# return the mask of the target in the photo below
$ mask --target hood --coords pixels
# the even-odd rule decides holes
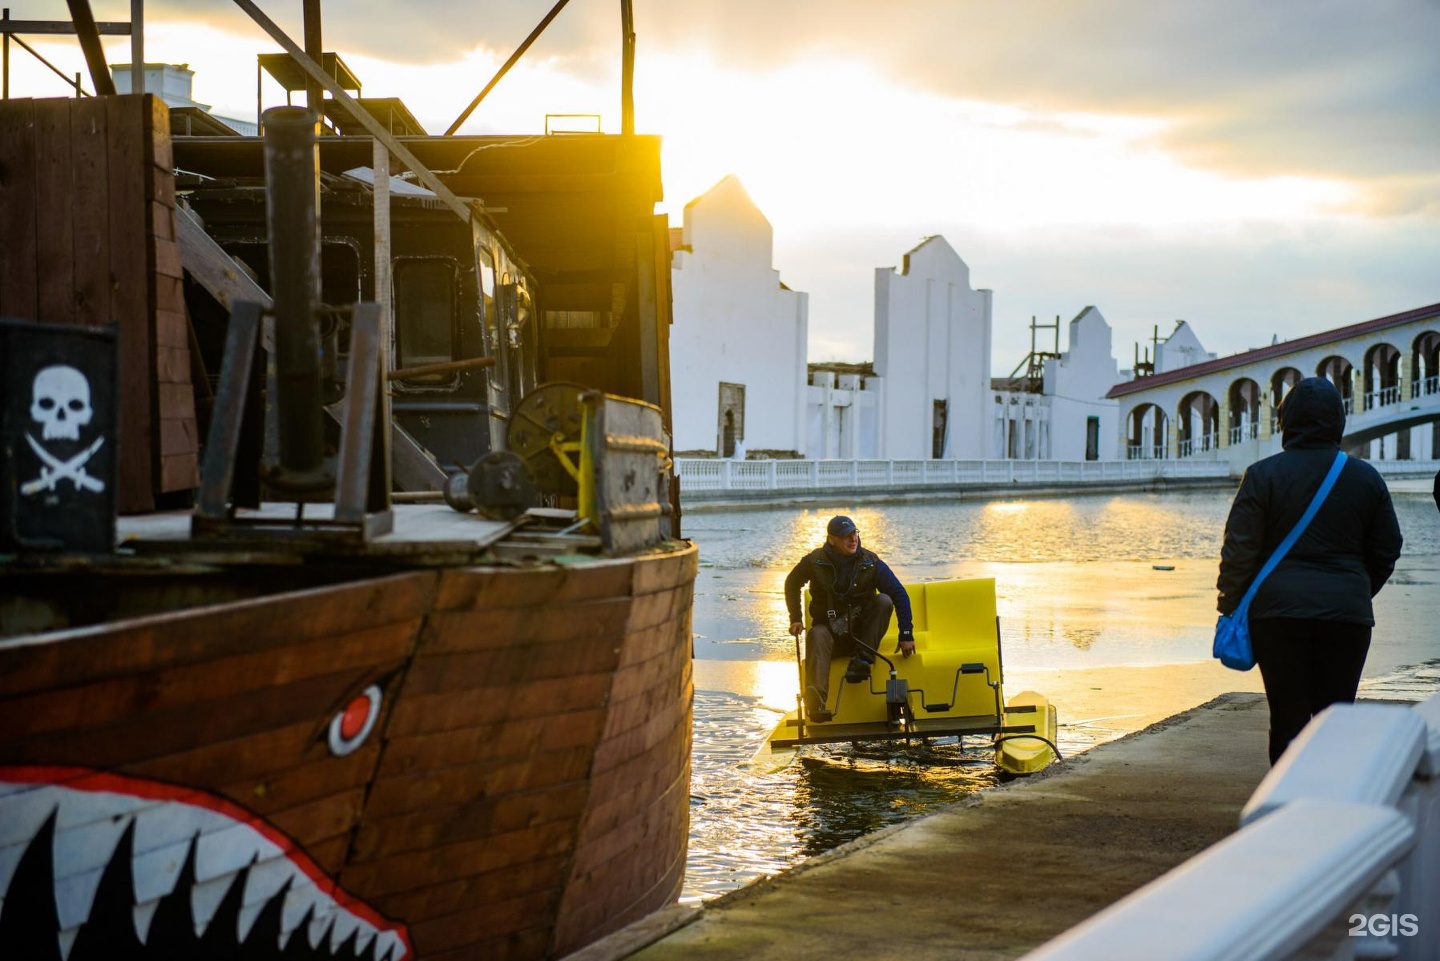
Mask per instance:
[[[1343,434],[1346,421],[1342,397],[1336,387],[1326,378],[1312,377],[1302,380],[1288,393],[1279,406],[1279,423],[1283,433],[1282,448],[1338,448]]]

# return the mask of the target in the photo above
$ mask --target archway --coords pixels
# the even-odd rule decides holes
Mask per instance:
[[[1129,415],[1127,426],[1127,459],[1133,460],[1146,459],[1165,459],[1168,455],[1167,419],[1164,410],[1152,403],[1145,403],[1137,406]]]
[[[1241,378],[1232,383],[1228,392],[1228,419],[1229,443],[1237,444],[1245,440],[1257,438],[1260,403],[1260,389],[1257,382],[1249,378]]]
[[[1411,381],[1410,398],[1416,398],[1440,393],[1440,332],[1426,331],[1415,339],[1412,346]]]
[[[1303,377],[1302,373],[1294,367],[1285,367],[1275,371],[1270,380],[1271,433],[1279,430],[1278,417],[1279,407],[1284,398]]]
[[[1330,380],[1340,393],[1344,404],[1344,410],[1347,415],[1354,412],[1353,395],[1353,366],[1344,356],[1332,355],[1323,360],[1317,367],[1316,376]]]
[[[1183,397],[1176,412],[1177,448],[1178,456],[1187,457],[1201,452],[1218,448],[1219,418],[1219,404],[1214,396],[1204,391],[1195,391]]]
[[[1364,356],[1364,410],[1398,403],[1401,399],[1399,372],[1401,352],[1391,344],[1381,343],[1370,348]]]

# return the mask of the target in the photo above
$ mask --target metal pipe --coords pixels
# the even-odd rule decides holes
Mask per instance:
[[[323,464],[322,393],[319,325],[316,311],[320,301],[319,230],[317,211],[319,172],[315,114],[305,108],[275,107],[264,112],[265,165],[271,294],[274,302],[280,481],[286,487],[283,477],[317,472]]]

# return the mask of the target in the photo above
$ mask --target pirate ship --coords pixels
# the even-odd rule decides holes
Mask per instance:
[[[668,249],[655,138],[623,134],[560,138],[435,138],[394,134],[395,107],[349,97],[338,56],[294,44],[246,0],[239,1],[286,51],[277,66],[330,93],[313,111],[267,112],[265,138],[184,136],[159,99],[136,95],[0,103],[0,308],[6,400],[0,438],[0,940],[8,957],[172,957],[557,958],[675,899],[681,885],[688,823],[693,545],[679,539],[668,486]],[[81,46],[98,55],[101,30],[75,2]],[[391,164],[414,175],[425,192],[390,197]],[[315,119],[333,118],[317,144]]]

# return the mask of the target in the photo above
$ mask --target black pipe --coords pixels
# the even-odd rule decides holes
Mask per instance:
[[[274,303],[279,439],[279,470],[270,480],[278,486],[310,486],[298,475],[315,474],[322,468],[324,452],[323,437],[320,337],[317,309],[320,299],[319,235],[317,209],[319,174],[316,115],[308,109],[287,106],[268,109],[263,115],[271,292]]]

